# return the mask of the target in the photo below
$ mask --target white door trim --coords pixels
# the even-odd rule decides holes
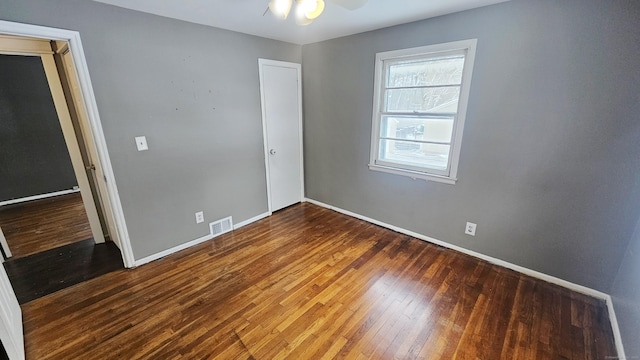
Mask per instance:
[[[258,58],[259,70],[259,80],[261,100],[262,121],[263,131],[263,141],[267,191],[268,213],[270,216],[272,213],[272,209],[269,164],[269,155],[267,131],[265,100],[265,96],[263,84],[263,66],[276,66],[296,69],[297,73],[298,107],[299,137],[300,157],[300,182],[301,186],[300,193],[300,201],[304,200],[304,169],[303,136],[302,105],[302,92],[301,69],[301,64],[295,63]]]
[[[25,360],[24,334],[21,309],[14,291],[3,265],[4,259],[0,259],[0,337],[7,356],[11,360]]]
[[[75,189],[71,189],[58,191],[50,193],[35,195],[16,199],[8,200],[0,202],[0,207],[8,205],[16,204],[20,203],[43,199],[64,195],[80,192],[79,188]]]
[[[117,237],[117,242],[120,246],[125,267],[135,267],[135,262],[124,215],[111,164],[92,86],[79,32],[5,21],[0,20],[0,34],[12,35],[46,39],[67,41],[73,58],[84,103],[88,116],[89,123],[87,127],[91,132],[98,154],[98,161],[103,170],[104,178],[98,184],[105,187],[109,203],[115,223],[116,233],[109,234],[113,237]]]
[[[1,228],[0,226],[0,245],[2,248],[6,257],[7,258],[13,257],[9,247],[5,237]],[[2,259],[3,262],[5,258],[1,257]]]

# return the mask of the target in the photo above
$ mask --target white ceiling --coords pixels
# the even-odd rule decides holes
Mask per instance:
[[[503,2],[509,0],[370,0],[362,7],[356,10],[348,10],[327,0],[324,13],[309,26],[297,26],[292,12],[287,20],[277,20],[270,12],[263,16],[268,4],[268,0],[93,0],[100,2],[149,13],[196,23],[298,44],[306,44],[367,31],[410,22],[446,14]]]

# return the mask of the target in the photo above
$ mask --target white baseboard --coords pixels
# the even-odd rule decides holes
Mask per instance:
[[[242,227],[250,224],[272,215],[272,213],[270,212],[266,212],[264,213],[256,216],[236,224],[234,224],[234,230],[236,230]]]
[[[65,190],[49,193],[37,195],[16,199],[8,200],[0,202],[0,206],[10,205],[24,202],[43,199],[78,192],[80,191],[79,187],[78,189],[73,189]]]
[[[134,267],[137,267],[172,254],[212,239],[215,237],[211,233],[204,236],[179,245],[171,248],[146,257],[138,260],[134,260]],[[233,228],[235,230],[254,222],[262,219],[271,215],[269,211],[234,225]]]
[[[134,267],[137,267],[153,261],[172,254],[188,248],[209,240],[213,238],[211,234],[207,234],[207,235],[179,245],[174,247],[157,253],[138,260],[134,260]]]
[[[610,322],[612,327],[616,348],[618,355],[618,359],[622,360],[627,359],[624,348],[617,318],[615,313],[613,301],[611,296],[607,295],[607,299],[606,300]]]
[[[529,276],[546,281],[589,296],[603,300],[606,302],[619,359],[625,359],[624,351],[618,324],[610,295],[599,291],[530,269],[496,258],[467,249],[436,239],[405,229],[392,225],[346,210],[311,199],[305,197],[304,201],[368,222],[404,234],[447,248],[454,250],[473,257],[481,259],[493,264],[510,269]]]
[[[305,199],[310,203],[336,211],[395,231],[401,233],[444,247],[484,260],[493,264],[513,270],[572,290],[604,300],[609,296],[602,292],[580,285],[530,269],[496,258],[436,239],[405,229],[379,221],[374,219],[339,208],[311,199]]]

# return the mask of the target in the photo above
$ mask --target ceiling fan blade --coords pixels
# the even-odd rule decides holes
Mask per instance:
[[[363,6],[368,0],[328,0],[331,2],[350,10],[354,10],[359,8]]]

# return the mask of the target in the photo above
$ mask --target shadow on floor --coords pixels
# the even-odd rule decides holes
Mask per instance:
[[[108,241],[102,244],[95,244],[93,238],[81,241],[21,258],[6,260],[4,265],[19,302],[23,304],[52,293],[124,267],[120,251],[113,242]]]

